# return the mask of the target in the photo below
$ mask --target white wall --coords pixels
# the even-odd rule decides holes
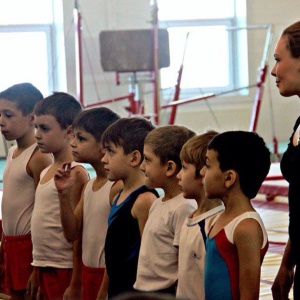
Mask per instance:
[[[97,0],[92,1],[80,0],[83,22],[83,47],[84,83],[84,99],[86,103],[92,103],[100,99],[109,99],[127,94],[129,89],[126,85],[116,86],[114,73],[104,73],[100,66],[99,34],[102,30],[119,29],[135,29],[150,28],[150,1],[142,0]],[[273,137],[272,119],[270,111],[270,99],[272,99],[275,124],[275,135],[279,141],[287,141],[290,135],[295,120],[299,113],[300,103],[298,97],[284,98],[280,96],[275,85],[275,80],[268,75],[265,89],[257,131],[270,143]],[[282,30],[287,26],[299,19],[300,1],[296,0],[284,1],[273,0],[247,0],[247,21],[249,25],[272,23],[274,27],[274,34],[269,58],[270,70],[273,66],[273,50]],[[255,95],[255,89],[251,89],[249,96],[226,95],[226,97],[213,99],[208,102],[218,121],[221,130],[234,129],[248,130],[250,122],[252,107]],[[209,128],[218,128],[216,123],[206,104],[198,102],[184,107],[179,106],[175,124],[185,125],[199,132]],[[67,79],[68,89],[70,93],[76,94],[75,64],[74,53],[74,32],[72,27],[73,1],[63,1],[66,39]],[[249,51],[249,72],[250,84],[256,83],[264,46],[266,31],[262,30],[249,31],[248,39]],[[120,103],[110,106],[123,116],[127,114],[121,106],[128,103]],[[152,105],[152,95],[146,97],[148,107]],[[211,66],[218,72],[217,66]],[[152,89],[151,85],[147,89]]]

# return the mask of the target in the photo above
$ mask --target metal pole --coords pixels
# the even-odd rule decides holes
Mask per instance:
[[[75,0],[75,4],[73,13],[74,17],[75,35],[75,49],[76,71],[76,76],[77,96],[79,101],[84,108],[85,104],[84,106],[83,91],[83,76],[82,49],[82,29],[81,22],[82,18],[80,13],[78,0]]]
[[[159,65],[159,55],[158,34],[158,8],[157,1],[155,0],[151,0],[150,3],[152,12],[153,24],[152,30],[153,48],[153,64],[154,62],[153,76],[154,94],[153,101],[154,119],[156,124],[158,125],[160,121],[160,86]]]

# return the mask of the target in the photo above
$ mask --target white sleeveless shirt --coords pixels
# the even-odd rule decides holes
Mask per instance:
[[[34,152],[38,145],[35,143],[22,152],[17,158],[13,158],[13,154],[17,147],[17,146],[10,147],[7,157],[6,164],[3,175],[3,193],[1,209],[2,207],[2,225],[4,234],[8,236],[15,236],[28,234],[31,230],[31,218],[34,205],[35,193],[35,186],[33,177],[29,176],[26,170],[27,165]]]
[[[73,268],[73,243],[67,241],[65,237],[64,237],[60,214],[60,204],[57,190],[55,185],[54,178],[53,178],[43,184],[39,183],[36,190],[36,198],[31,223],[33,250],[33,266],[44,267],[67,268]],[[41,180],[45,175],[50,167],[50,166],[41,172]],[[81,164],[73,162],[72,161],[71,168]]]
[[[111,207],[109,197],[111,188],[114,182],[107,181],[105,185],[96,192],[93,191],[92,188],[95,178],[94,178],[87,183],[84,193],[83,206],[83,223],[82,246],[82,259],[85,266],[97,268],[105,266],[105,259],[104,250],[106,234],[108,226],[108,218]]]

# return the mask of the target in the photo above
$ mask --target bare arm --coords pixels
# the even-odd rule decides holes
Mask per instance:
[[[27,165],[27,171],[30,176],[34,178],[35,188],[36,188],[39,182],[40,178],[40,173],[47,167],[51,164],[53,163],[53,159],[51,155],[52,154],[47,154],[41,153],[37,148],[31,157]]]
[[[97,298],[96,300],[106,300],[108,292],[109,277],[108,276],[106,268],[105,271],[102,283],[98,293]]]
[[[85,188],[84,186],[88,180],[87,172],[81,167],[70,169],[70,164],[63,164],[61,168],[56,171],[54,178],[55,184],[57,189],[60,202],[61,221],[65,236],[68,241],[72,241],[76,240],[81,232],[83,219],[83,193]]]
[[[259,224],[256,220],[252,219],[245,219],[238,225],[235,231],[234,236],[234,242],[237,248],[239,261],[239,281],[240,299],[242,300],[259,299],[260,277],[261,265],[261,261],[260,252],[263,242],[263,234],[261,228]]]
[[[284,253],[280,267],[272,287],[272,291],[273,299],[276,300],[284,300],[289,299],[288,296],[294,280],[294,271],[295,263],[292,252],[290,240],[288,240]]]
[[[115,182],[114,183],[111,188],[109,198],[111,206],[113,202],[113,201],[123,187],[123,182],[120,180]]]
[[[63,298],[64,300],[75,299],[81,299],[82,297],[82,238],[81,236],[74,242],[73,251],[73,267],[72,276],[71,280],[70,285],[65,292]]]
[[[149,192],[142,193],[144,194],[139,195],[132,208],[132,213],[133,217],[137,219],[141,236],[143,232],[146,222],[148,218],[150,208],[152,204],[157,198],[153,193]]]

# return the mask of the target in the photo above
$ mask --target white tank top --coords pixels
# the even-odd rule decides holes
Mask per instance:
[[[102,188],[95,192],[93,192],[92,188],[95,178],[90,180],[86,186],[84,193],[83,206],[83,224],[82,247],[82,258],[84,265],[91,267],[97,268],[105,266],[105,262],[104,249],[106,234],[108,226],[108,218],[111,207],[109,197],[110,192],[113,182],[108,181]]]
[[[3,231],[5,235],[11,236],[24,235],[30,233],[31,229],[31,218],[34,205],[35,193],[35,186],[33,177],[29,176],[26,170],[27,165],[33,153],[37,146],[37,144],[33,144],[21,153],[18,157],[14,158],[12,156],[17,147],[17,146],[10,147],[7,157],[6,164],[3,175],[3,183],[2,212],[2,221]]]
[[[43,184],[38,184],[36,191],[36,196],[34,208],[32,216],[31,224],[33,248],[33,266],[44,267],[67,268],[73,268],[73,243],[68,242],[64,236],[61,222],[60,211],[60,204],[56,187],[53,178]],[[50,166],[41,172],[41,180],[47,172]],[[73,162],[72,161],[71,168],[81,164]]]

